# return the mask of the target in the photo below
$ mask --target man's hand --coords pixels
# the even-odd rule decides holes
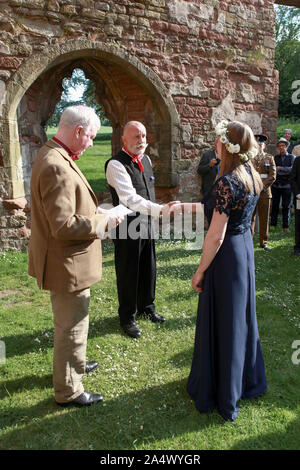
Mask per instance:
[[[217,164],[217,162],[216,158],[212,158],[209,163],[210,168],[211,167]]]
[[[170,201],[170,202],[164,205],[161,211],[161,214],[164,216],[168,215],[174,212],[174,206],[180,204],[180,201]]]
[[[182,203],[178,201],[174,201],[174,203],[170,208],[170,212],[174,215],[180,215],[184,213],[194,213],[198,212],[203,213],[203,207],[202,203]]]
[[[106,222],[107,220],[105,231],[109,231],[113,229],[121,223],[124,219],[124,217],[115,215],[112,215],[108,213],[107,216]]]

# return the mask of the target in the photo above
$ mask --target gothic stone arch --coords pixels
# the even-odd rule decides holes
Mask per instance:
[[[43,53],[27,61],[17,72],[7,88],[3,117],[3,155],[7,156],[7,169],[10,177],[7,185],[8,199],[4,202],[16,216],[17,209],[25,207],[30,197],[30,185],[31,167],[38,150],[46,140],[44,126],[61,97],[62,89],[61,83],[64,77],[70,76],[75,68],[81,68],[87,77],[93,80],[96,86],[96,98],[103,107],[113,129],[112,140],[112,155],[120,150],[122,128],[128,120],[139,120],[145,124],[149,141],[148,152],[152,160],[156,177],[156,186],[172,188],[177,186],[177,178],[173,168],[173,160],[180,157],[180,148],[177,144],[179,121],[177,110],[164,85],[157,75],[137,58],[131,56],[122,49],[112,45],[80,40],[71,41],[49,49],[47,55]],[[25,244],[30,232],[23,227],[19,231]]]

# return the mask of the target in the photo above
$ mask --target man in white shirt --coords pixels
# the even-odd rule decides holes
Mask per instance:
[[[145,125],[136,121],[130,121],[125,125],[122,138],[123,144],[123,149],[106,163],[106,176],[110,189],[114,206],[123,204],[138,214],[128,215],[123,223],[117,229],[116,237],[114,238],[115,254],[115,263],[118,291],[120,324],[126,334],[135,338],[141,337],[141,333],[136,324],[136,315],[142,315],[154,322],[164,322],[165,318],[157,313],[154,305],[156,277],[155,243],[151,235],[151,218],[169,214],[174,201],[164,205],[156,204],[155,199],[154,178],[151,161],[144,153],[147,146]]]

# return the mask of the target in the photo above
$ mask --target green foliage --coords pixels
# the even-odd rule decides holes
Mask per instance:
[[[71,78],[64,78],[62,82],[63,91],[61,99],[57,104],[53,113],[47,123],[47,127],[57,126],[61,115],[66,107],[74,105],[84,104],[93,108],[99,117],[103,125],[109,125],[109,122],[105,116],[103,110],[98,102],[97,102],[95,94],[95,85],[92,80],[86,79],[84,72],[80,69],[74,69]],[[82,92],[81,96],[78,95],[78,89],[83,91]],[[72,99],[73,96],[79,96],[77,100]]]
[[[283,135],[284,130],[288,128],[292,130],[292,133],[291,142],[295,143],[300,141],[300,120],[299,120],[294,117],[286,118],[282,117],[278,119],[277,132],[277,137],[278,139],[282,137]]]
[[[300,9],[295,7],[276,6],[276,39],[275,62],[275,67],[279,72],[280,85],[279,88],[279,116],[294,116],[300,118],[300,103],[294,98],[292,101],[292,97],[300,88],[300,84],[293,83],[300,80],[299,72],[300,68]]]

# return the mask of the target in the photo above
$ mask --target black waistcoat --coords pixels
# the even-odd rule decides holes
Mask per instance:
[[[131,158],[128,154],[123,151],[121,151],[105,163],[105,171],[106,173],[107,164],[112,160],[116,160],[120,162],[125,168],[131,179],[133,187],[135,188],[137,194],[146,199],[155,202],[154,176],[151,164],[148,157],[146,155],[142,158],[142,162],[144,170],[142,173],[139,168],[137,162],[133,163]],[[109,188],[111,193],[113,205],[116,206],[120,204],[119,199],[117,193],[114,188],[109,185]]]

